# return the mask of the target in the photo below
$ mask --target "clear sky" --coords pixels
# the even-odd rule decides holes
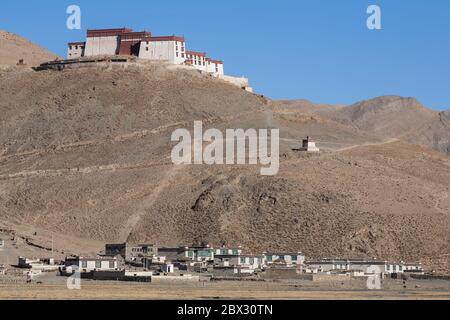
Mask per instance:
[[[224,60],[226,74],[249,77],[256,91],[275,99],[306,99],[320,103],[350,104],[360,100],[388,94],[416,97],[428,107],[441,110],[450,108],[450,0],[225,0],[165,1],[143,0],[126,1],[104,0],[50,0],[30,1],[2,0],[0,6],[0,28],[19,34],[65,57],[67,42],[84,40],[86,28],[130,27],[136,30],[146,29],[156,35],[184,35],[187,39],[188,49],[207,52],[212,58]],[[82,12],[82,30],[70,30],[66,28],[67,6],[73,4],[80,5]],[[382,12],[382,30],[370,30],[366,27],[367,7],[372,4],[380,5]]]

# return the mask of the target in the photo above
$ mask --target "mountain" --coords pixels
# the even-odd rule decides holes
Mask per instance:
[[[0,30],[0,68],[15,66],[22,58],[27,66],[36,66],[47,61],[54,60],[58,56],[42,48],[19,36],[6,31]]]
[[[312,103],[303,101],[277,102],[277,109],[297,109],[297,112],[315,115],[331,121],[354,127],[373,136],[382,139],[399,139],[411,143],[426,146],[450,155],[450,132],[449,111],[440,113],[426,108],[415,99],[395,96],[385,96],[359,102],[350,106],[316,105]]]
[[[350,115],[345,106],[319,106],[306,102],[285,102],[271,101],[195,71],[183,70],[156,63],[143,63],[129,68],[99,67],[36,72],[26,67],[0,71],[0,124],[0,231],[11,230],[30,243],[46,248],[54,247],[57,254],[87,254],[100,249],[103,242],[151,242],[162,246],[185,245],[205,241],[215,244],[241,245],[252,252],[267,250],[301,250],[310,258],[330,256],[365,257],[411,261],[420,260],[428,267],[444,272],[450,270],[450,157],[426,147],[390,138],[370,123],[370,118],[395,122],[386,113],[400,113],[412,106],[411,114],[427,114],[426,121],[434,120],[434,113],[423,110],[412,101],[392,98],[352,107]],[[280,174],[270,177],[259,175],[260,166],[176,166],[169,160],[172,148],[171,135],[176,128],[192,129],[194,120],[203,120],[205,128],[280,128],[281,142]],[[291,151],[307,135],[314,136],[323,153],[310,155]],[[443,127],[448,123],[448,113],[438,114]],[[408,117],[408,123],[417,124],[416,120]],[[392,136],[402,136],[399,128]]]

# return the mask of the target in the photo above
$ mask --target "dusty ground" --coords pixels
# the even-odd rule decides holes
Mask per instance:
[[[401,300],[406,299],[413,300],[430,299],[437,300],[441,299],[450,300],[450,283],[446,281],[409,281],[405,290],[401,281],[391,281],[380,291],[370,291],[366,289],[359,283],[353,287],[337,283],[333,285],[308,282],[284,283],[257,283],[225,282],[179,285],[135,284],[83,281],[81,290],[68,290],[65,286],[64,279],[60,279],[55,283],[48,284],[10,285],[0,285],[0,299],[126,299],[228,299],[319,299],[342,300],[367,299]]]

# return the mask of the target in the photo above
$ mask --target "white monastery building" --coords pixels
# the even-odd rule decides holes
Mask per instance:
[[[174,36],[152,36],[150,32],[145,31],[135,32],[131,29],[125,28],[119,28],[117,29],[100,29],[87,31],[87,37],[85,42],[72,42],[68,44],[68,59],[77,59],[83,57],[88,57],[104,55],[128,55],[138,57],[142,59],[164,61],[177,65],[188,65],[204,72],[216,75],[224,75],[224,66],[223,61],[210,59],[205,53],[200,52],[188,51],[184,37]]]

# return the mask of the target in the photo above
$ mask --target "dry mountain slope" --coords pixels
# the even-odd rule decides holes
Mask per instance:
[[[367,144],[366,136],[360,134],[358,129],[319,118],[297,117],[286,119],[276,112],[270,118],[270,108],[265,100],[217,80],[192,72],[168,69],[164,66],[151,64],[140,68],[116,69],[84,69],[59,72],[7,71],[0,78],[1,97],[0,108],[2,128],[0,135],[0,220],[16,226],[28,225],[58,233],[99,241],[149,241],[164,245],[189,244],[195,241],[207,241],[242,245],[253,250],[304,250],[310,257],[346,255],[412,260],[427,258],[431,266],[449,250],[450,218],[449,214],[450,162],[448,157],[419,147],[398,143],[383,145],[374,137],[374,145],[314,156],[303,156],[288,151],[288,142],[282,144],[283,154],[280,175],[273,177],[260,177],[258,167],[226,167],[192,166],[177,168],[170,163],[171,133],[177,127],[191,128],[194,120],[203,120],[208,127],[224,128],[281,126],[281,136],[303,137],[305,126],[324,134],[323,139],[332,134],[338,141],[340,134],[350,144]],[[445,268],[446,260],[437,267]]]
[[[109,241],[148,241],[163,245],[190,244],[195,241],[209,241],[215,244],[243,245],[253,251],[270,250],[302,250],[310,257],[337,256],[414,260],[422,259],[429,266],[443,270],[448,269],[450,246],[450,158],[426,148],[399,142],[383,144],[384,138],[358,128],[354,124],[309,112],[300,112],[291,106],[288,110],[219,80],[194,72],[172,69],[160,64],[144,64],[140,67],[67,70],[60,72],[36,72],[26,69],[0,71],[0,124],[0,225],[19,230],[36,228],[40,233],[30,239],[49,247],[51,239],[43,236],[48,231],[62,238],[66,235],[94,242],[91,246],[78,245],[78,253],[90,253],[94,243]],[[193,120],[203,120],[206,127],[225,128],[255,128],[280,127],[282,139],[282,161],[279,175],[272,177],[259,176],[259,166],[174,166],[170,160],[172,130],[176,128],[192,128]],[[289,151],[289,145],[310,132],[320,138],[319,143],[334,151],[315,155],[303,155]],[[59,252],[68,252],[63,240],[54,244]],[[362,145],[341,151],[336,150],[355,145]]]
[[[0,67],[7,67],[16,66],[16,65],[20,59],[24,59],[24,63],[31,67],[36,66],[43,62],[54,60],[58,56],[42,48],[19,36],[0,29]]]
[[[426,108],[413,98],[406,98],[395,96],[385,96],[359,102],[349,107],[324,105],[316,105],[306,101],[276,102],[277,109],[298,110],[296,112],[312,114],[344,125],[353,126],[359,130],[382,139],[389,139],[396,138],[408,142],[427,146],[450,155],[450,130],[449,111],[440,113]]]

